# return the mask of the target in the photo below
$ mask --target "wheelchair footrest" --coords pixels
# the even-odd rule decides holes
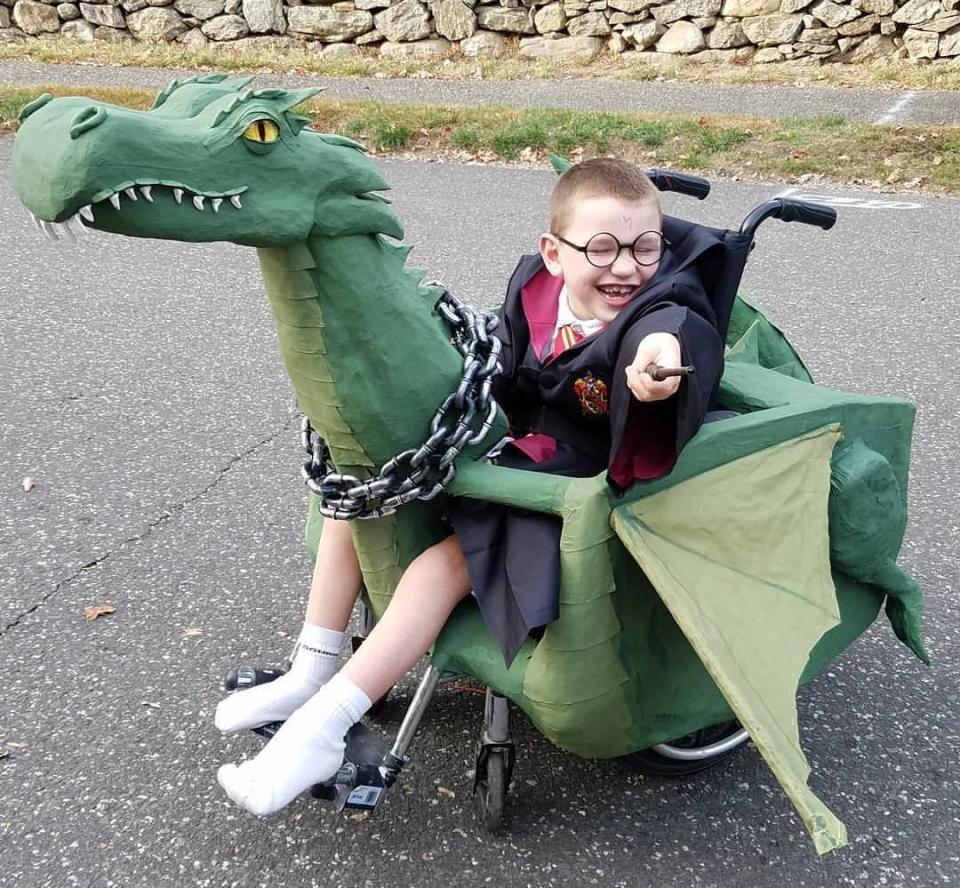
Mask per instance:
[[[311,786],[311,794],[316,798],[334,802],[340,811],[345,808],[372,811],[378,806],[388,785],[385,769],[381,767],[388,754],[388,750],[378,736],[361,722],[349,729],[346,738],[345,761],[336,775],[329,781]]]
[[[357,765],[368,764],[379,766],[383,761],[388,751],[387,747],[376,733],[361,722],[352,726],[346,736],[345,760]]]

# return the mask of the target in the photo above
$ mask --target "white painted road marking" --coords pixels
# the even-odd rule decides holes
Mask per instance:
[[[920,209],[923,205],[917,202],[902,200],[876,199],[849,197],[815,193],[804,193],[795,187],[789,187],[776,194],[774,198],[790,198],[795,200],[812,202],[830,206],[838,206],[856,209],[879,210],[907,210]]]
[[[923,204],[915,201],[882,199],[874,199],[854,197],[845,197],[833,195],[813,193],[795,193],[791,195],[794,199],[814,202],[831,206],[840,206],[855,209],[878,210],[913,210],[922,208]]]
[[[887,111],[874,121],[875,124],[889,124],[895,122],[900,112],[917,96],[917,91],[910,91],[897,100]]]

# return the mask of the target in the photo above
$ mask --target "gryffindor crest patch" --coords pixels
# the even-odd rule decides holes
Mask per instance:
[[[573,388],[578,400],[581,411],[586,416],[593,416],[606,415],[609,411],[609,390],[605,381],[594,376],[591,372],[587,371],[584,375],[576,379]]]

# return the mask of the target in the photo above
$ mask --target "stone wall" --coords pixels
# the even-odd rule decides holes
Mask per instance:
[[[304,44],[327,56],[359,54],[364,47],[377,49],[383,57],[420,58],[443,55],[455,48],[467,56],[499,57],[519,50],[520,57],[589,60],[606,51],[642,61],[676,54],[704,61],[769,62],[793,59],[857,62],[884,57],[960,61],[960,0],[670,0],[497,0],[339,0],[335,2],[303,2],[299,0],[99,0],[68,2],[53,0],[0,0],[0,40],[58,34],[80,40],[177,42],[193,46],[229,42],[238,47],[273,51]]]

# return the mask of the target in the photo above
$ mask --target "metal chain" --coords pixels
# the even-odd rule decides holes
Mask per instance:
[[[304,416],[301,432],[302,445],[308,456],[302,471],[305,483],[320,499],[319,510],[323,516],[337,519],[376,518],[394,513],[399,506],[414,500],[432,500],[449,484],[455,473],[455,461],[465,447],[480,443],[491,429],[498,407],[492,396],[493,379],[502,371],[499,355],[503,344],[493,333],[500,321],[494,314],[475,311],[445,291],[434,307],[453,329],[453,342],[464,357],[463,372],[457,389],[444,400],[430,423],[430,434],[419,448],[406,450],[390,459],[375,477],[365,480],[353,475],[337,472],[330,460],[329,448]],[[483,417],[476,432],[478,417]]]

